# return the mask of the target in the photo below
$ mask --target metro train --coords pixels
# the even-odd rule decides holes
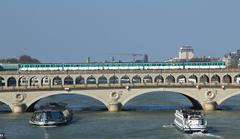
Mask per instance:
[[[225,62],[221,61],[215,61],[213,62],[167,62],[147,63],[53,63],[45,64],[47,63],[39,64],[0,64],[0,71],[16,70],[23,71],[43,71],[52,70],[50,71],[59,70],[130,70],[130,69],[134,70],[155,69],[221,69],[226,68]]]

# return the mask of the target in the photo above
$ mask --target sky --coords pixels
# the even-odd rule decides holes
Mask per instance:
[[[0,0],[0,58],[18,57],[23,54],[26,54],[39,59],[43,62],[85,62],[88,56],[93,61],[102,61],[106,60],[111,61],[113,55],[115,55],[115,59],[130,60],[132,59],[131,55],[121,55],[125,53],[130,53],[148,54],[151,61],[161,61],[170,57],[177,57],[179,48],[184,45],[189,45],[193,47],[196,56],[211,56],[220,57],[227,53],[240,48],[240,0],[141,0],[37,0]]]

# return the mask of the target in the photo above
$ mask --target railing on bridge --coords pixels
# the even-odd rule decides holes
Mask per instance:
[[[133,84],[127,83],[118,83],[114,84],[87,84],[69,85],[65,85],[45,86],[22,86],[4,87],[0,87],[0,92],[17,91],[21,91],[48,90],[64,90],[68,91],[77,89],[81,90],[82,89],[116,89],[123,88],[127,89],[136,88],[195,88],[199,89],[206,88],[220,88],[224,89],[231,88],[240,88],[240,84],[234,83],[230,84],[224,83],[226,84],[220,84],[212,83],[206,84],[182,83],[131,83]]]

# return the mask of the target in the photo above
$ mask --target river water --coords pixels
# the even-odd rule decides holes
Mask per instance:
[[[0,107],[2,111],[0,114],[0,133],[5,133],[6,139],[219,139],[236,139],[240,138],[240,96],[235,97],[227,100],[221,108],[230,108],[233,110],[217,111],[205,113],[208,124],[209,133],[205,134],[200,133],[192,134],[184,134],[175,129],[176,128],[172,125],[174,118],[174,113],[176,108],[191,106],[191,103],[185,97],[176,94],[162,93],[154,93],[146,94],[138,97],[130,101],[124,108],[125,111],[114,113],[107,112],[104,106],[100,102],[84,96],[66,96],[62,95],[49,97],[40,101],[36,107],[50,101],[61,102],[68,103],[70,107],[74,109],[74,121],[68,125],[57,127],[37,127],[29,125],[28,121],[33,113],[17,114],[6,112],[6,108],[3,104]]]

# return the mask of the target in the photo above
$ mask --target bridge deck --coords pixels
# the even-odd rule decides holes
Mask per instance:
[[[20,75],[38,74],[67,74],[65,73],[70,74],[110,74],[117,73],[121,74],[128,73],[136,74],[145,73],[225,73],[240,72],[240,69],[159,69],[153,70],[145,69],[143,70],[69,70],[61,71],[63,70],[47,71],[0,71],[0,75],[17,75],[22,74]]]
[[[13,92],[17,91],[20,92],[25,91],[23,92],[32,91],[45,91],[52,90],[50,91],[57,90],[64,90],[64,88],[67,92],[67,89],[74,90],[82,90],[80,89],[86,90],[90,90],[113,89],[124,89],[139,88],[137,89],[144,88],[200,88],[220,88],[224,89],[231,88],[240,88],[240,84],[205,84],[207,85],[201,84],[191,84],[187,83],[183,84],[177,83],[168,84],[164,83],[160,84],[156,83],[139,83],[137,84],[93,84],[73,85],[66,85],[46,86],[29,86],[9,87],[2,87],[0,88],[0,92]]]

